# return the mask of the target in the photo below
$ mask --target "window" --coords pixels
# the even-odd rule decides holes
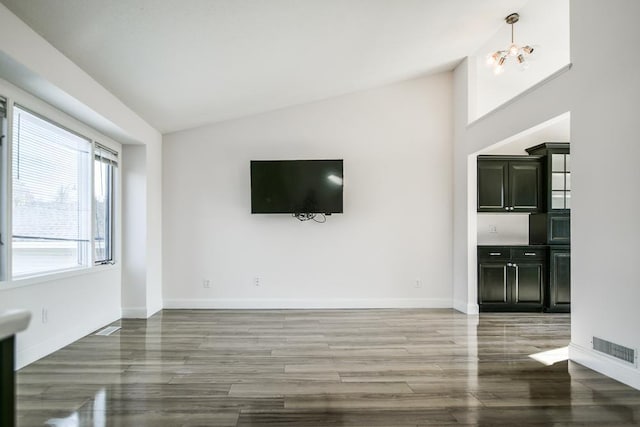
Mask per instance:
[[[90,185],[90,154],[91,144],[89,140],[40,117],[16,105],[13,110],[12,173],[12,276],[14,277],[88,266],[90,261],[91,226],[90,215],[91,210]]]
[[[0,280],[6,280],[7,264],[7,245],[4,243],[8,234],[7,229],[6,200],[6,187],[5,183],[7,178],[6,173],[8,169],[7,160],[7,104],[5,98],[0,98]]]
[[[97,143],[94,152],[94,201],[95,205],[94,228],[94,262],[97,264],[105,264],[113,262],[113,242],[114,220],[114,204],[115,170],[117,167],[117,153]]]

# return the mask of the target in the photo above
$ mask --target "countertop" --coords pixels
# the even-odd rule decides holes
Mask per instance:
[[[558,244],[548,245],[531,245],[521,244],[517,245],[501,244],[480,244],[476,246],[479,248],[528,248],[551,249],[570,249],[571,245]]]
[[[31,313],[26,310],[19,310],[8,310],[0,311],[0,341],[26,329],[31,319]]]

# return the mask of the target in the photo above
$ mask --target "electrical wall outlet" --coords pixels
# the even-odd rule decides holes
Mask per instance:
[[[43,324],[48,323],[48,309],[42,307],[41,318]]]
[[[496,225],[489,225],[489,233],[497,233],[497,229]]]
[[[257,288],[258,287],[262,284],[261,283],[260,277],[256,277],[258,276],[254,277],[254,284]]]
[[[421,288],[422,286],[422,281],[420,279],[416,279],[415,282],[414,287],[417,288]]]
[[[208,288],[212,287],[209,285],[211,285],[210,280],[206,279],[204,279],[202,283],[203,288]]]

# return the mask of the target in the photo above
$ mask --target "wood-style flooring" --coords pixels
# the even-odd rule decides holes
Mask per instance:
[[[96,427],[119,426],[441,426],[456,425],[475,426],[607,426],[640,425],[640,392],[562,358],[562,349],[557,361],[542,360],[540,353],[569,345],[569,315],[515,314],[487,314],[467,316],[451,310],[400,309],[372,310],[165,310],[147,320],[121,320],[122,329],[110,336],[90,335],[17,372],[17,413],[19,426]]]

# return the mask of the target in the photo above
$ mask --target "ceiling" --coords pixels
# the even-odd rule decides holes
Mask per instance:
[[[452,69],[463,57],[473,52],[504,25],[504,16],[521,8],[528,0],[180,0],[0,0],[5,5],[32,28],[162,133],[166,133],[336,96],[426,74]]]

